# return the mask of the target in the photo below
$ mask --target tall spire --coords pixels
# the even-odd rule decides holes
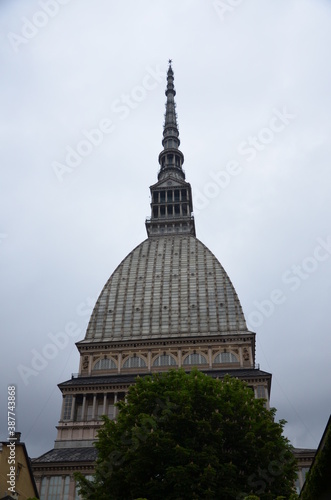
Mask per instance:
[[[169,66],[167,74],[167,87],[165,93],[167,98],[165,118],[162,143],[164,147],[159,156],[160,170],[158,174],[158,182],[150,187],[151,193],[151,217],[146,220],[146,227],[148,236],[158,236],[178,234],[195,235],[195,227],[193,213],[192,193],[190,184],[185,181],[185,174],[182,168],[184,160],[184,156],[178,148],[180,144],[174,98],[176,94],[174,86],[174,77],[171,65],[171,60],[169,60]]]
[[[174,85],[174,75],[170,58],[167,76],[167,87],[165,93],[167,99],[162,144],[164,149],[161,152],[159,156],[159,163],[161,168],[158,176],[158,180],[163,179],[171,173],[182,179],[185,179],[185,174],[182,168],[182,165],[184,161],[184,156],[180,150],[178,149],[180,144],[178,127],[177,123],[176,106],[174,98],[176,94],[176,91]]]

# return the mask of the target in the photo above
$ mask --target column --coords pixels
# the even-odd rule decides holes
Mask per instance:
[[[182,366],[182,352],[180,348],[178,351],[178,367],[181,368]]]
[[[68,496],[70,485],[70,476],[63,475],[62,477],[61,494],[61,498],[64,498]]]
[[[73,396],[72,401],[71,413],[70,420],[72,421],[74,420],[75,410],[76,396]]]
[[[61,422],[63,420],[64,414],[65,400],[66,396],[63,396],[62,401],[61,417],[60,418]]]
[[[117,414],[117,407],[115,405],[117,402],[118,397],[118,393],[116,391],[114,394],[114,419],[116,418]]]
[[[75,498],[75,489],[76,483],[74,478],[72,474],[70,476],[69,493],[68,499],[69,498]]]
[[[270,398],[269,391],[267,387],[265,387],[266,403],[266,408],[269,409],[270,409]]]
[[[34,475],[36,486],[39,493],[41,489],[41,480],[42,480],[41,476],[37,475],[35,474],[37,473],[32,474]]]
[[[208,347],[208,355],[209,367],[212,368],[212,351],[211,347]]]
[[[242,351],[242,347],[240,347],[239,350],[239,356],[240,366],[243,367],[243,358]]]
[[[95,394],[93,395],[93,399],[92,416],[92,420],[96,420],[96,405],[97,395]]]
[[[82,420],[84,421],[86,418],[86,414],[85,416],[86,410],[86,395],[83,396],[82,412]]]
[[[106,410],[107,398],[107,393],[104,394],[103,407],[103,414],[106,414]]]

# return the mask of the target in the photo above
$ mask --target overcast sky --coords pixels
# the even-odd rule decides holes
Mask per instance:
[[[108,0],[2,0],[0,5],[2,30],[0,95],[1,105],[1,189],[0,248],[1,274],[1,389],[0,436],[6,440],[6,385],[17,384],[17,426],[32,458],[52,449],[61,407],[61,394],[56,385],[78,371],[79,355],[74,343],[83,338],[91,310],[105,282],[124,257],[145,238],[144,218],[149,215],[149,186],[156,181],[161,144],[165,97],[165,76],[168,58],[173,58],[178,118],[185,173],[194,193],[197,237],[216,255],[228,273],[238,293],[250,328],[257,333],[256,360],[261,369],[272,373],[271,405],[278,409],[277,417],[288,420],[285,431],[295,447],[317,447],[330,413],[331,195],[331,110],[330,93],[331,2],[327,0],[158,0],[128,0],[122,3]],[[56,347],[53,339],[62,337],[62,347]]]

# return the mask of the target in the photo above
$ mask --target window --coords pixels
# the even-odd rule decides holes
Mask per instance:
[[[92,420],[93,416],[93,403],[88,402],[90,403],[87,404],[87,420]]]
[[[47,482],[47,478],[45,477],[43,477],[41,483],[40,495],[40,499],[42,500],[46,499],[46,494]]]
[[[116,368],[116,364],[113,359],[109,359],[105,358],[107,359],[102,359],[98,360],[96,364],[94,366],[94,370],[117,369]]]
[[[153,363],[153,366],[175,366],[176,364],[175,360],[172,356],[164,354],[165,355],[161,355],[156,358]]]
[[[222,352],[215,357],[214,362],[215,363],[237,363],[238,361],[237,357],[232,353],[228,352]]]
[[[76,416],[75,420],[77,421],[81,421],[83,416],[82,413],[82,403],[78,403],[77,405],[76,403]]]
[[[49,478],[43,477],[41,484],[40,499],[43,500],[68,500],[69,496],[69,492],[70,476],[52,476]]]
[[[123,367],[124,368],[139,368],[146,367],[146,362],[141,358],[137,356],[132,356],[134,357],[130,357],[124,362]]]
[[[191,353],[193,354],[189,354],[184,360],[183,365],[190,365],[207,364],[207,361],[204,355],[196,353]]]
[[[74,500],[82,500],[82,498],[79,493],[79,489],[78,485],[76,485],[75,490],[75,495]]]
[[[310,469],[309,467],[302,467],[301,470],[302,475],[303,479],[304,482],[306,477],[306,476]]]
[[[48,495],[48,499],[56,500],[59,499],[62,492],[62,478],[63,477],[60,476],[56,477],[50,477],[49,482]]]
[[[79,494],[79,489],[78,485],[76,485],[75,490],[75,495],[74,500],[81,500],[82,498]],[[91,475],[86,475],[85,478],[90,481],[94,480],[93,479],[93,476]]]
[[[262,385],[258,385],[257,388],[256,392],[257,396],[257,398],[266,398],[266,394],[265,396],[266,391],[264,386]]]
[[[104,414],[103,409],[103,401],[99,400],[97,403],[97,416],[100,420],[101,415],[103,415]]]
[[[72,402],[72,396],[70,395],[64,397],[63,408],[63,420],[70,420],[71,416]]]
[[[114,419],[115,412],[115,408],[114,404],[108,403],[108,410],[107,415],[110,419]]]

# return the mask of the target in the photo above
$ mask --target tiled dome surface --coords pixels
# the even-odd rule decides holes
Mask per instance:
[[[133,250],[116,269],[105,285],[94,308],[86,333],[85,341],[99,341],[180,337],[223,334],[248,331],[239,300],[230,279],[219,262],[206,246],[193,236],[174,235],[148,238]]]

